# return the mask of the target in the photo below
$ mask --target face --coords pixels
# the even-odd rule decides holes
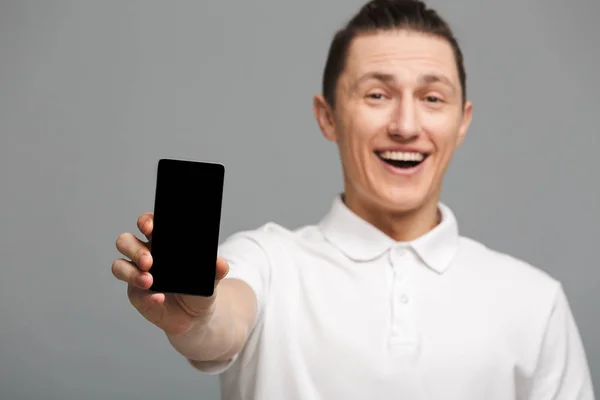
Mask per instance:
[[[393,31],[359,36],[354,39],[349,49],[345,68],[338,81],[335,109],[331,109],[322,96],[315,96],[314,107],[315,115],[325,137],[338,145],[344,173],[346,200],[369,207],[398,212],[414,211],[429,204],[436,208],[443,177],[455,150],[461,143],[471,119],[471,103],[462,103],[462,92],[452,48],[444,39],[413,32]]]

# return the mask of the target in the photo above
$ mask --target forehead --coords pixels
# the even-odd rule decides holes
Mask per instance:
[[[445,39],[428,34],[404,30],[393,30],[359,35],[350,43],[343,75],[350,81],[357,78],[366,73],[377,71],[384,71],[407,79],[425,73],[433,73],[442,74],[452,81],[458,83],[458,74],[455,57],[451,46]]]

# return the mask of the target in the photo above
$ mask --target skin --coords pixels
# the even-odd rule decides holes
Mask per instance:
[[[315,96],[313,106],[315,117],[326,140],[337,142],[343,167],[344,181],[344,202],[355,213],[397,241],[410,241],[426,233],[439,222],[438,204],[444,175],[455,151],[463,140],[472,118],[472,103],[462,101],[462,90],[451,46],[442,38],[404,30],[363,34],[354,39],[349,48],[346,66],[338,80],[335,109],[331,107],[322,95]],[[401,176],[389,172],[376,154],[375,149],[410,147],[429,154],[420,173],[410,176]]]

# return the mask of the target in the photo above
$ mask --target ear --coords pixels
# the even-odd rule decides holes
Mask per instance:
[[[326,139],[333,142],[337,141],[337,137],[334,114],[332,109],[324,97],[324,96],[319,94],[314,97],[313,104],[313,110],[315,118],[323,134]]]
[[[471,102],[465,102],[464,108],[463,110],[461,123],[459,129],[459,134],[457,140],[456,147],[459,147],[462,143],[472,120],[472,110],[473,106]]]

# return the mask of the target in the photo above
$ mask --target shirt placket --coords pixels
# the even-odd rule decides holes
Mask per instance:
[[[392,350],[399,351],[410,351],[417,343],[417,333],[414,294],[413,276],[411,267],[414,263],[411,250],[405,246],[399,246],[391,249],[389,260],[392,271],[391,284],[391,331],[389,337],[389,344]]]

